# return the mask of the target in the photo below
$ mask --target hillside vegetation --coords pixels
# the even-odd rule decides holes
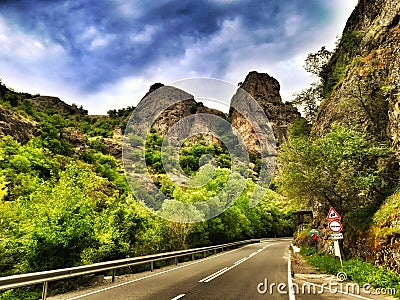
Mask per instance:
[[[111,156],[110,146],[121,147],[120,137],[115,135],[115,128],[123,129],[129,114],[134,108],[109,112],[109,116],[88,116],[84,108],[73,106],[68,111],[47,108],[34,102],[39,96],[13,92],[2,84],[0,90],[0,106],[28,119],[35,125],[34,133],[26,143],[21,143],[10,136],[3,137],[0,141],[0,276],[54,269],[199,246],[205,246],[250,238],[292,235],[293,223],[281,196],[270,190],[264,199],[253,209],[249,209],[250,192],[255,184],[251,179],[247,179],[247,186],[237,202],[218,217],[201,223],[185,224],[170,222],[160,218],[145,208],[135,199],[127,185],[123,172],[119,155]],[[207,185],[196,190],[179,187],[169,180],[163,172],[159,148],[163,138],[153,132],[148,135],[146,153],[148,168],[161,190],[170,197],[182,201],[204,201],[218,193],[229,177],[231,162],[226,150],[215,144],[207,145],[200,141],[196,144],[182,148],[180,162],[186,173],[193,175],[199,172],[199,159],[204,154],[215,156],[217,163],[216,174]],[[8,290],[3,297],[18,297]]]

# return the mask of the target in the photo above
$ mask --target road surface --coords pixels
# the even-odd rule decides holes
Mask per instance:
[[[281,283],[287,286],[288,278],[288,261],[289,247],[291,239],[270,239],[233,250],[217,254],[204,259],[184,264],[175,268],[153,274],[122,283],[116,283],[98,290],[87,293],[83,292],[68,299],[107,300],[149,299],[153,300],[164,299],[173,300],[204,299],[288,299],[287,289],[279,294],[275,285],[270,289],[271,283]]]
[[[321,284],[328,282],[307,278],[303,278],[297,273],[292,282],[288,263],[290,238],[265,239],[258,243],[252,244],[233,250],[220,253],[203,259],[181,264],[176,267],[162,270],[152,273],[137,274],[138,276],[131,280],[119,283],[117,282],[97,289],[65,295],[58,299],[111,300],[147,299],[152,300],[181,300],[232,299],[274,299],[297,300],[328,300],[335,299],[352,300],[385,299],[381,296],[375,296],[363,293],[349,294],[337,292],[333,293]],[[314,287],[308,288],[310,282],[317,285]],[[294,286],[292,294],[289,290],[289,285]],[[294,289],[297,284],[299,290]],[[301,290],[305,284],[305,290]]]

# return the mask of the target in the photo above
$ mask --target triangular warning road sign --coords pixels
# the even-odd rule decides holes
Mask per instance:
[[[327,219],[330,220],[340,219],[341,217],[333,207],[331,207],[327,216]]]

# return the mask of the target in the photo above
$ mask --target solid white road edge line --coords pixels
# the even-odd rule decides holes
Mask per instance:
[[[170,300],[177,300],[182,298],[186,295],[185,294],[181,294],[177,296]]]
[[[66,299],[68,300],[73,300],[82,298],[91,295],[95,294],[115,288],[129,284],[135,282],[166,273],[179,269],[183,268],[211,259],[234,252],[252,245],[253,244],[251,244],[232,250],[228,251],[202,259],[193,262],[185,265],[179,266],[175,268],[163,271],[153,274],[149,275],[129,281],[114,285],[113,285],[109,287],[97,290],[70,298]]]
[[[293,284],[291,270],[291,253],[289,248],[288,263],[288,276],[289,296],[289,300],[295,300],[295,296]]]

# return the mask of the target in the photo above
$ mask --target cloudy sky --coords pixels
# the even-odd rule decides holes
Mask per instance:
[[[92,114],[104,114],[110,109],[135,105],[154,82],[171,83],[185,78],[200,77],[211,77],[225,80],[236,84],[244,79],[248,72],[254,70],[267,73],[280,81],[282,98],[286,101],[291,100],[293,93],[307,87],[313,79],[303,70],[304,60],[309,52],[317,51],[323,44],[333,49],[336,37],[341,34],[346,21],[358,0],[266,0],[262,1],[208,0],[182,1],[64,0],[55,1],[33,0],[21,1],[15,0],[7,1],[1,0],[0,5],[0,77],[6,85],[20,91],[37,94],[57,96],[66,102],[82,105]]]

